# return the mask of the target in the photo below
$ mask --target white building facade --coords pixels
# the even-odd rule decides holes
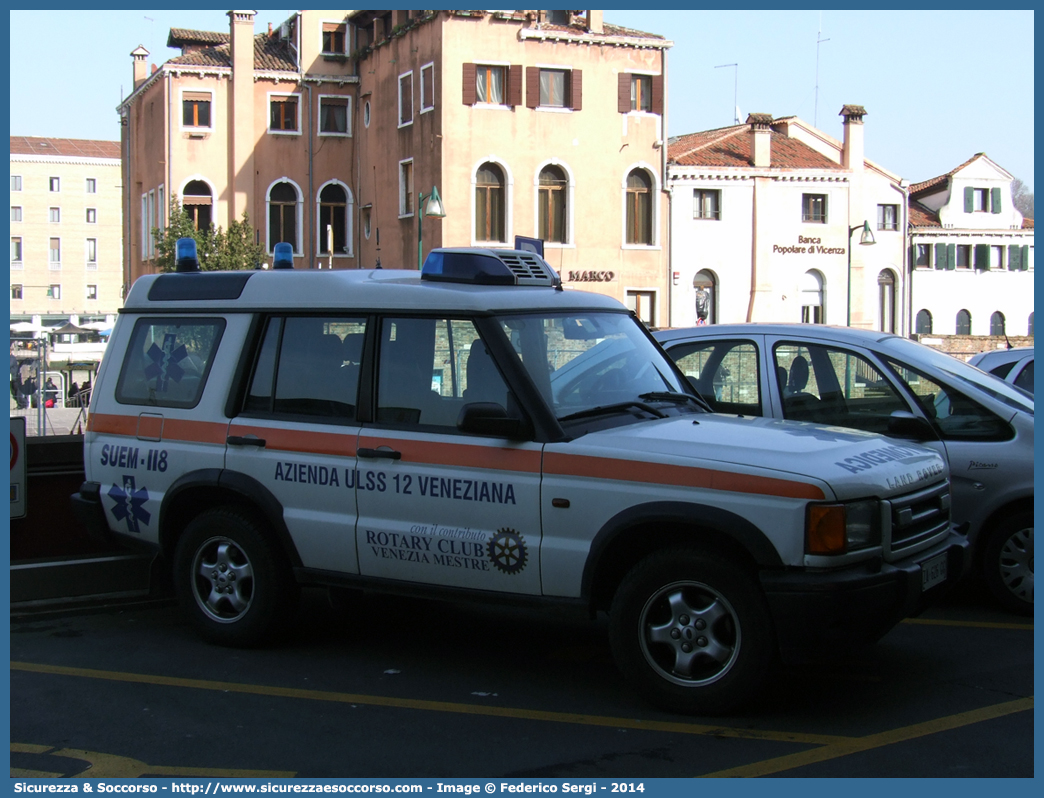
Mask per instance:
[[[1033,336],[1034,284],[1033,226],[1014,206],[1011,188],[1014,177],[982,153],[978,154],[948,173],[910,186],[910,238],[912,332],[924,335]]]
[[[844,106],[844,142],[840,142],[795,117],[775,119],[766,114],[750,114],[746,124],[673,138],[668,148],[668,186],[671,198],[670,222],[671,326],[733,322],[805,322],[837,324],[901,332],[909,328],[906,252],[906,192],[898,176],[864,158],[863,107]],[[865,224],[869,227],[874,246],[860,246]]]

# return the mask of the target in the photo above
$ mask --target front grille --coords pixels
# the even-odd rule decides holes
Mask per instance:
[[[917,550],[948,531],[950,524],[950,484],[946,481],[924,489],[892,499],[885,504],[890,505],[890,537],[886,544],[886,559],[893,559],[902,557]]]

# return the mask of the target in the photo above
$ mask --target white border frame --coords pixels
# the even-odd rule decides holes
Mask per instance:
[[[661,249],[660,232],[660,202],[661,190],[659,177],[655,168],[646,162],[638,161],[628,166],[624,171],[621,182],[621,205],[620,238],[622,250],[636,250],[653,251]],[[652,242],[648,244],[627,244],[626,239],[627,230],[626,224],[627,179],[630,173],[637,169],[641,169],[651,176],[652,180],[651,197],[651,208]]]
[[[413,70],[399,74],[397,84],[397,129],[412,126],[417,116],[414,98],[414,89]],[[411,117],[408,122],[402,121],[403,111],[403,106],[402,102],[403,94],[403,78],[410,77],[410,91]]]
[[[325,188],[330,185],[337,185],[345,191],[346,199],[345,218],[346,226],[346,241],[347,251],[342,253],[332,253],[333,258],[349,258],[354,257],[354,196],[349,186],[340,180],[336,179],[330,179],[320,185],[315,195],[316,243],[316,258],[330,257],[331,253],[321,254],[322,236],[322,231],[319,227],[320,213],[320,195]]]
[[[182,85],[179,89],[178,113],[179,125],[179,130],[184,133],[212,133],[216,128],[215,116],[216,112],[216,104],[214,100],[215,91],[211,88],[189,88]],[[211,98],[210,103],[210,126],[186,126],[184,123],[184,95],[186,92],[191,93],[205,93],[210,94]]]
[[[272,181],[267,188],[265,194],[265,250],[269,256],[273,255],[273,248],[269,249],[270,233],[270,195],[273,187],[281,183],[287,183],[294,187],[297,197],[295,208],[295,230],[294,257],[303,257],[303,193],[298,183],[286,175]]]
[[[514,178],[513,173],[506,161],[495,155],[491,154],[474,162],[470,174],[470,222],[471,246],[494,248],[513,248],[513,218]],[[486,162],[495,164],[503,170],[505,178],[505,194],[504,198],[505,212],[505,242],[496,242],[477,239],[476,222],[475,217],[476,209],[475,196],[477,185],[477,171]]]
[[[267,92],[266,97],[266,132],[271,135],[282,136],[302,136],[302,131],[301,119],[303,103],[303,94],[296,92]],[[271,129],[271,109],[273,97],[293,97],[297,99],[296,106],[297,117],[296,124],[296,130],[292,131],[280,130]]]
[[[541,171],[548,165],[553,165],[559,167],[565,172],[567,179],[566,195],[567,211],[567,237],[564,243],[545,241],[544,245],[545,249],[572,249],[576,247],[575,238],[575,177],[571,168],[564,162],[557,158],[551,158],[538,163],[533,174],[534,197],[533,202],[533,229],[539,236],[539,198],[540,188],[539,179]]]
[[[417,183],[414,158],[413,157],[398,161],[398,182],[399,188],[398,219],[413,218],[419,210],[415,207],[412,212],[406,213],[404,198],[409,191],[411,198]],[[411,188],[404,185],[402,168],[405,163],[411,164],[411,172],[414,184]]]
[[[316,109],[316,131],[317,137],[345,138],[351,138],[353,134],[352,125],[353,99],[351,95],[324,94],[319,94]],[[321,123],[322,101],[325,99],[347,100],[346,115],[346,132],[342,133],[338,132],[323,132],[321,128]]]
[[[435,98],[437,94],[435,87],[434,61],[420,66],[420,83],[419,87],[420,101],[420,115],[435,111]],[[430,104],[425,105],[424,78],[425,71],[430,69],[432,73],[432,98],[426,98],[430,100]]]

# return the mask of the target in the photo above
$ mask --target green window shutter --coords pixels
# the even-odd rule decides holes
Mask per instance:
[[[976,244],[974,247],[974,268],[980,270],[989,270],[990,267],[989,260],[990,249],[988,244]]]
[[[1008,271],[1016,271],[1021,270],[1021,251],[1019,245],[1008,245]]]
[[[947,245],[943,243],[936,243],[934,250],[934,266],[936,270],[942,270],[948,268],[947,263]]]
[[[1001,211],[1001,188],[995,187],[991,189],[990,209],[992,214],[999,214]]]
[[[956,245],[952,243],[946,245],[946,255],[947,261],[946,270],[955,270],[956,266]]]
[[[1020,267],[1020,271],[1028,271],[1029,253],[1029,245],[1021,246]]]
[[[971,187],[965,187],[964,192],[964,209],[965,213],[973,213],[973,193],[974,189]]]

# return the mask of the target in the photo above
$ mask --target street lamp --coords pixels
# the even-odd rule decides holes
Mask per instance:
[[[422,239],[423,235],[422,221],[424,217],[445,218],[446,214],[436,186],[433,185],[432,191],[428,195],[418,192],[418,270],[422,269],[423,253]],[[426,208],[424,202],[427,201]]]
[[[848,294],[847,305],[846,326],[851,326],[851,305],[852,301],[851,282],[852,258],[851,240],[853,233],[857,230],[862,230],[861,236],[859,244],[865,246],[874,245],[876,242],[869,225],[869,222],[865,220],[863,225],[852,226],[849,230],[848,255],[847,290]]]

